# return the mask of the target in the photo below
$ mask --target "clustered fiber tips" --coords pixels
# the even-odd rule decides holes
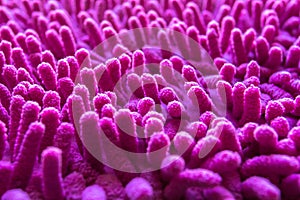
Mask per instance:
[[[300,199],[300,14],[300,0],[202,0],[198,1],[170,0],[42,0],[0,0],[0,199],[5,200],[61,200],[66,199],[81,200],[133,200],[230,199],[289,200]]]

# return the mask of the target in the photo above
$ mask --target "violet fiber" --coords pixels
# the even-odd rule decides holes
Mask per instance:
[[[42,170],[43,184],[43,188],[44,198],[47,199],[63,199],[64,195],[62,183],[61,164],[61,150],[55,147],[50,147],[46,149],[45,149],[42,154]]]
[[[273,1],[209,0],[198,1],[166,0],[158,1],[90,0],[30,1],[4,1],[0,2],[0,193],[1,199],[39,199],[52,200],[62,199],[107,200],[122,199],[280,199],[300,199],[299,173],[300,165],[300,72],[300,22],[300,3],[296,0]]]
[[[13,169],[11,177],[10,188],[21,188],[25,189],[31,177],[36,159],[39,152],[39,149],[42,137],[44,136],[45,128],[46,127],[42,124],[37,122],[35,122],[30,125],[28,130],[25,135],[23,140],[22,145],[14,163],[13,164]]]
[[[0,122],[0,157],[2,160],[4,152],[4,151],[6,148],[6,144],[7,138],[6,140],[7,135],[6,134],[7,130],[5,125],[1,120]]]

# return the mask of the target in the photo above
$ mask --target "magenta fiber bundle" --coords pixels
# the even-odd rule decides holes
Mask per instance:
[[[300,199],[300,0],[0,0],[0,200],[182,200],[295,200]]]

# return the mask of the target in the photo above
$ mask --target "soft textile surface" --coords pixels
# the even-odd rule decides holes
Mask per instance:
[[[128,199],[132,200],[169,199],[208,200],[251,199],[268,200],[287,199],[300,199],[300,40],[300,0],[292,0],[91,0],[0,0],[0,197],[4,200],[30,199],[61,200],[75,200]]]

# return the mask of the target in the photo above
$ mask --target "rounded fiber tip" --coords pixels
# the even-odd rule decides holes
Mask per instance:
[[[162,162],[161,167],[161,172],[163,179],[168,180],[170,180],[185,169],[185,162],[183,158],[178,155],[170,155],[166,157],[165,157]]]
[[[242,192],[244,197],[248,199],[255,199],[262,200],[267,199],[280,200],[281,198],[281,193],[277,186],[276,186],[269,181],[268,179],[262,177],[254,176],[249,178],[242,183]]]
[[[169,102],[167,106],[167,110],[171,117],[176,118],[180,118],[182,114],[183,110],[184,112],[184,107],[180,102],[176,101],[171,101],[173,102]]]
[[[82,194],[82,200],[106,200],[107,198],[106,199],[106,194],[103,188],[98,185],[93,185],[86,187]]]
[[[4,193],[1,199],[2,200],[29,200],[31,199],[28,194],[24,191],[20,189],[11,189],[13,190],[8,190],[8,191]]]
[[[138,200],[142,199],[145,200],[149,200],[153,199],[153,189],[149,182],[142,178],[138,177],[133,179],[126,185],[125,190],[126,193],[128,198],[131,200]]]

